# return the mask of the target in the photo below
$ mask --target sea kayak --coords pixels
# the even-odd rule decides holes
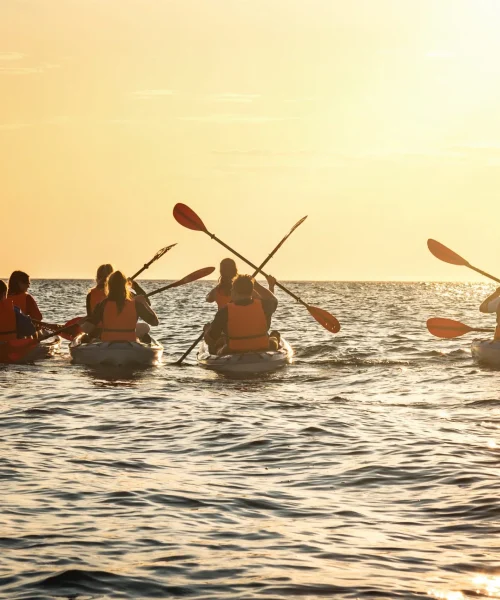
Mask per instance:
[[[500,341],[490,340],[477,340],[472,342],[471,350],[472,356],[477,362],[488,366],[500,368]]]
[[[203,340],[197,358],[198,366],[221,373],[228,374],[242,374],[263,373],[278,370],[291,362],[293,357],[293,351],[290,345],[282,338],[279,350],[273,351],[252,352],[224,355],[220,356],[210,354],[207,344]]]
[[[61,344],[61,338],[57,336],[51,339],[37,343],[32,339],[24,339],[14,340],[10,342],[0,343],[0,363],[7,364],[23,364],[32,363],[38,360],[50,357],[54,355],[60,350]]]
[[[140,342],[102,342],[98,340],[87,342],[85,334],[80,334],[71,342],[69,348],[73,363],[91,366],[105,365],[116,366],[150,366],[158,364],[161,360],[163,353],[163,346],[158,342],[152,339],[151,343],[147,344]]]

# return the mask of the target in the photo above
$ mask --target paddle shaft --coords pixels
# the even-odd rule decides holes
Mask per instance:
[[[500,283],[500,279],[497,278],[486,272],[467,263],[466,266],[471,269],[494,281],[498,283]]]
[[[255,269],[256,274],[260,272],[266,277],[269,277],[262,269],[262,268],[257,266],[236,251],[214,235],[207,231],[206,232],[209,236],[250,266]],[[276,285],[286,293],[288,294],[298,302],[307,308],[310,306],[280,283],[276,281]]]
[[[161,250],[147,263],[143,265],[144,266],[129,279],[133,280],[136,279],[141,273],[148,269],[151,264],[160,258],[165,254],[173,247],[177,244],[172,244],[171,246],[167,247],[166,247]]]

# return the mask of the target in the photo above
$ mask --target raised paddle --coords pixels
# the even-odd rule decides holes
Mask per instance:
[[[473,266],[467,261],[459,255],[436,240],[430,239],[427,242],[428,248],[433,255],[440,260],[447,263],[467,267],[499,283],[500,283],[500,279],[499,279],[484,271],[478,268]]]
[[[183,226],[196,231],[202,231],[256,270],[267,277],[268,275],[258,267],[219,239],[213,234],[209,232],[200,218],[192,209],[181,203],[175,205],[173,212],[174,218]],[[296,295],[280,283],[276,282],[277,286],[305,307],[318,323],[319,323],[326,329],[332,333],[337,333],[340,329],[340,325],[337,319],[325,310],[309,305]]]
[[[253,274],[253,278],[258,274],[284,243],[293,232],[304,222],[307,217],[306,215],[296,223],[288,233],[273,250],[259,267]],[[198,344],[204,336],[204,331],[199,336],[182,356],[173,364],[180,365],[185,359]]]
[[[184,285],[200,279],[209,275],[215,271],[215,267],[207,267],[202,269],[201,269],[194,272],[177,281],[162,287],[147,294],[146,293],[146,297],[150,297],[166,290]]]
[[[178,244],[175,243],[171,245],[163,248],[156,253],[155,256],[138,271],[133,275],[130,279],[134,280],[136,278],[144,271],[148,269],[151,264],[158,260],[171,249],[176,245]]]
[[[443,318],[430,318],[427,322],[427,328],[431,334],[437,337],[447,339],[452,339],[461,336],[470,332],[491,332],[496,330],[492,328],[474,328],[467,326],[467,325],[455,320]]]

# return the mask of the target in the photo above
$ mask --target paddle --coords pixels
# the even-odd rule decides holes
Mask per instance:
[[[184,204],[179,203],[174,206],[173,214],[178,223],[187,228],[197,231],[202,231],[256,270],[267,277],[267,274],[254,264],[219,239],[213,234],[209,232],[200,218],[194,211]],[[337,319],[325,310],[309,305],[279,282],[275,282],[278,287],[305,307],[317,322],[321,324],[326,329],[332,333],[337,333],[340,329],[340,325]]]
[[[296,223],[288,233],[273,250],[259,267],[253,274],[253,278],[260,272],[277,251],[284,243],[288,238],[305,220],[308,216],[305,216]],[[184,360],[192,351],[204,337],[204,331],[199,336],[182,356],[174,363],[177,365],[181,365]]]
[[[167,285],[163,287],[146,294],[146,297],[150,297],[166,290],[184,285],[192,282],[207,276],[215,271],[215,267],[207,267],[196,271],[173,283]]]
[[[163,248],[156,253],[155,256],[138,271],[129,279],[133,280],[136,279],[142,272],[148,269],[151,264],[158,260],[171,249],[176,245],[178,244],[175,243],[171,245]]]
[[[500,279],[497,278],[480,269],[473,266],[467,261],[459,255],[436,240],[430,239],[427,242],[428,248],[433,255],[440,260],[447,263],[467,267],[499,283],[500,283]]]
[[[452,339],[463,335],[470,332],[491,332],[496,330],[492,328],[473,328],[455,320],[443,318],[430,318],[427,322],[427,328],[431,334],[437,337],[447,339]]]
[[[60,329],[61,327],[70,329],[71,326],[74,326],[75,330],[71,332],[62,333],[61,337],[69,341],[73,340],[75,336],[82,332],[79,326],[79,322],[85,317],[77,317],[65,322],[67,323],[63,326],[57,324],[53,324],[41,321],[34,319],[31,320],[42,328],[47,330],[53,332]]]

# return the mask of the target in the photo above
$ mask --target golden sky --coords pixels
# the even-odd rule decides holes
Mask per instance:
[[[3,212],[1,276],[21,268],[35,277],[93,277],[98,263],[109,262],[131,274],[161,247],[176,241],[180,244],[147,273],[154,278],[178,278],[200,267],[217,264],[227,253],[205,235],[182,229],[171,217],[174,203],[183,202],[196,209],[210,230],[255,262],[260,262],[301,216],[310,216],[271,262],[268,270],[281,279],[413,280],[418,279],[475,279],[472,271],[438,262],[425,248],[430,236],[453,248],[475,265],[500,275],[498,221],[500,188],[500,2],[496,0],[94,0],[3,0],[0,4],[0,188]]]

